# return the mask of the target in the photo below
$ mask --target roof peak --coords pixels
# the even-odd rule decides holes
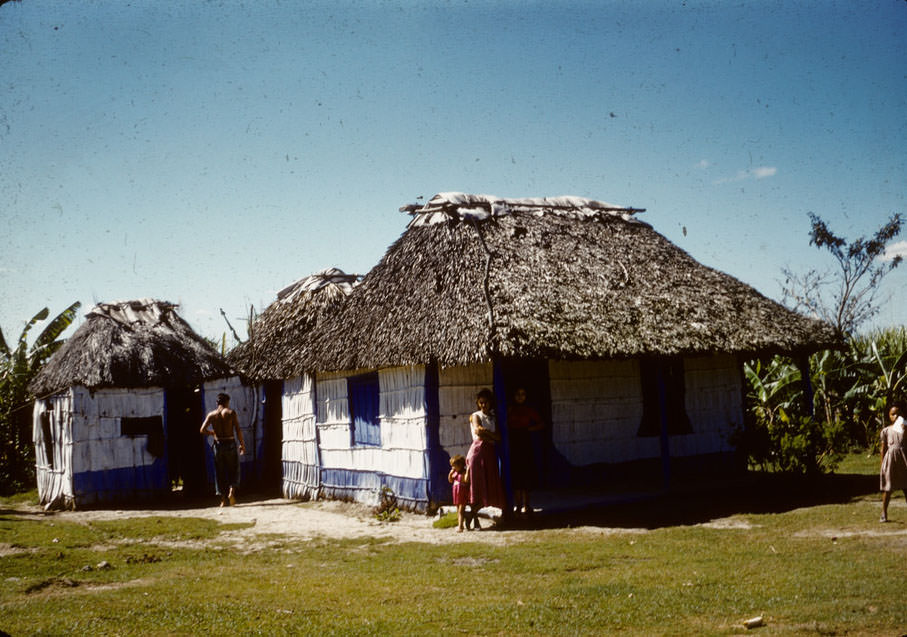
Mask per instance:
[[[178,304],[146,298],[134,300],[124,301],[116,301],[108,303],[98,303],[86,314],[86,318],[97,317],[108,318],[124,325],[130,326],[138,324],[147,325],[154,325],[162,322],[165,316],[178,306]]]
[[[326,286],[333,284],[342,290],[345,294],[349,293],[361,277],[356,274],[348,274],[338,268],[327,268],[300,279],[278,291],[276,299],[280,302],[290,302],[301,293],[314,292]]]
[[[409,227],[465,220],[481,221],[493,217],[498,217],[517,213],[532,214],[538,216],[550,214],[579,219],[584,218],[599,218],[603,216],[619,217],[626,221],[638,222],[632,215],[646,210],[619,206],[591,199],[573,196],[522,198],[504,198],[492,195],[472,194],[456,192],[443,192],[434,196],[425,204],[412,204],[401,207],[400,212],[406,212],[413,216]]]

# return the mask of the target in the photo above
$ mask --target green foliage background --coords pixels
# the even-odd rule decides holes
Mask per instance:
[[[834,470],[842,454],[850,449],[877,449],[879,431],[888,424],[885,415],[886,407],[894,400],[902,399],[907,382],[907,329],[901,327],[877,330],[848,339],[845,349],[819,351],[808,358],[812,401],[805,389],[801,370],[790,358],[777,356],[767,360],[754,360],[743,365],[747,383],[747,422],[739,440],[751,465],[782,471],[808,473]]]
[[[50,321],[30,347],[28,343],[28,335],[32,328],[49,318],[49,309],[45,307],[27,322],[14,346],[9,345],[0,329],[0,494],[11,494],[33,486],[35,457],[32,439],[32,402],[35,398],[28,390],[28,385],[47,361],[65,342],[60,336],[72,323],[81,304],[76,301]]]

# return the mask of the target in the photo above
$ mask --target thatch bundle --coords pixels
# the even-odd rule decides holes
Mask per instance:
[[[233,372],[212,346],[201,337],[176,313],[174,304],[147,299],[133,301],[98,304],[86,316],[86,320],[48,362],[30,385],[30,390],[39,397],[77,384],[90,389],[106,387],[191,387],[206,380],[230,376]]]
[[[350,293],[359,279],[359,275],[347,274],[336,268],[329,268],[303,278],[278,292],[278,297],[252,324],[249,339],[236,347],[228,354],[228,361],[245,375],[256,380],[281,379],[291,378],[300,374],[300,370],[295,367],[295,361],[305,347],[308,333]]]
[[[420,208],[413,206],[402,208],[414,216],[408,228],[347,300],[313,330],[296,368],[335,370],[418,364],[434,360],[445,366],[487,361],[494,356],[585,359],[722,352],[751,354],[805,352],[837,344],[833,330],[826,324],[792,312],[733,277],[700,264],[632,214],[638,211],[579,198],[505,200],[489,196],[443,193]]]

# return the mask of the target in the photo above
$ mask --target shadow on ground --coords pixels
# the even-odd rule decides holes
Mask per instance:
[[[621,494],[605,494],[566,492],[558,492],[540,492],[534,503],[538,510],[530,516],[515,516],[502,524],[503,529],[564,528],[572,526],[592,526],[653,529],[666,527],[698,524],[738,514],[784,513],[799,508],[832,504],[843,504],[878,494],[878,477],[864,474],[838,474],[810,477],[763,474],[749,474],[740,478],[722,480],[720,484],[709,482],[680,484],[668,490],[656,488]]]

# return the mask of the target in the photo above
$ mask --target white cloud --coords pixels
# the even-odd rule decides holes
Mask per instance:
[[[715,180],[714,184],[720,184],[736,182],[752,179],[762,179],[775,176],[777,173],[777,168],[773,166],[761,166],[756,168],[738,171],[736,175],[732,177]]]
[[[901,241],[896,243],[889,245],[881,258],[885,261],[890,261],[899,256],[907,260],[907,241]]]
[[[761,179],[769,177],[775,176],[777,172],[777,168],[773,167],[763,166],[764,167],[759,167],[751,171],[752,175],[757,179]]]

